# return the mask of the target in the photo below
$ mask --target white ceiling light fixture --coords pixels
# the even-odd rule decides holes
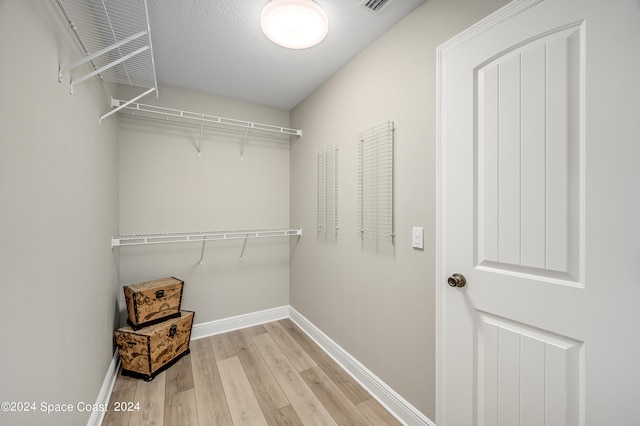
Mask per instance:
[[[291,49],[304,49],[312,47],[320,43],[326,36],[328,32],[328,19],[326,13],[318,4],[311,0],[271,0],[263,9],[261,15],[261,28],[265,35],[273,42],[283,47]]]

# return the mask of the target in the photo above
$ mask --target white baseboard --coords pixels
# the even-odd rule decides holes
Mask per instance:
[[[116,379],[120,363],[118,352],[117,349],[114,353],[112,360],[109,366],[104,380],[98,395],[96,403],[101,406],[108,407],[110,398]],[[104,419],[106,412],[94,410],[92,413],[87,423],[87,426],[100,426]]]
[[[411,426],[436,426],[433,422],[398,394],[357,360],[292,307],[289,307],[289,317],[330,356],[371,394],[379,402],[402,423]]]
[[[192,330],[191,339],[194,340],[282,319],[289,318],[294,322],[331,357],[357,381],[379,402],[402,423],[409,426],[436,426],[433,422],[398,394],[351,355],[290,305],[275,308],[204,323],[194,324]],[[99,394],[97,404],[108,404],[110,395],[114,385],[119,365],[119,357],[116,351]],[[98,413],[94,412],[88,422],[88,426],[97,426],[101,424],[105,413]]]
[[[191,339],[194,340],[227,332],[282,319],[289,317],[289,306],[284,306],[251,313],[240,315],[228,318],[193,325]]]

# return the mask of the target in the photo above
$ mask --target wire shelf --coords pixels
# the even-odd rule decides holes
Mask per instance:
[[[157,88],[157,86],[148,18],[146,0],[111,0],[107,2],[100,0],[56,0],[67,20],[70,27],[76,35],[86,57],[91,57],[91,61],[95,70],[101,70],[97,73],[105,81],[146,88]],[[61,68],[60,72],[68,71],[85,62],[87,58]],[[71,85],[79,83],[77,78]]]
[[[120,114],[157,120],[166,122],[179,123],[194,126],[246,133],[279,138],[285,138],[289,141],[292,136],[297,137],[301,136],[302,132],[301,130],[266,124],[252,122],[180,110],[132,102],[128,103],[121,100],[113,99],[112,106],[116,107],[120,107]]]
[[[316,228],[319,233],[332,234],[336,235],[339,229],[338,218],[338,145],[334,143],[317,148],[316,161]]]
[[[81,76],[70,74],[69,90],[72,94],[75,86],[97,75],[104,81],[148,89],[130,101],[136,101],[152,92],[157,92],[157,83],[146,0],[56,0],[69,26],[73,32],[85,56],[74,62],[61,66],[58,70],[58,81],[62,82],[63,74],[87,63],[92,65],[93,71]],[[100,116],[99,123],[105,118],[117,112],[117,108]]]
[[[393,211],[394,197],[394,122],[388,122],[359,133],[358,158],[358,207],[359,229],[361,238],[380,241],[392,241],[394,236],[394,215]]]
[[[198,242],[258,238],[286,237],[297,236],[302,236],[302,229],[262,229],[260,230],[239,230],[172,233],[132,234],[119,235],[112,238],[111,247],[154,244],[171,243]]]

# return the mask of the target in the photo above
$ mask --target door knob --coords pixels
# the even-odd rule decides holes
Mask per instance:
[[[466,280],[463,274],[455,273],[453,275],[448,278],[448,284],[452,287],[464,287],[466,284]]]

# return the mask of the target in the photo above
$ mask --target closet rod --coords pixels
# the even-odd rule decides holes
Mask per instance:
[[[254,238],[302,236],[302,229],[264,229],[262,230],[242,230],[220,231],[181,233],[134,234],[129,234],[112,237],[111,247],[154,244],[189,242],[197,242],[227,240]]]

